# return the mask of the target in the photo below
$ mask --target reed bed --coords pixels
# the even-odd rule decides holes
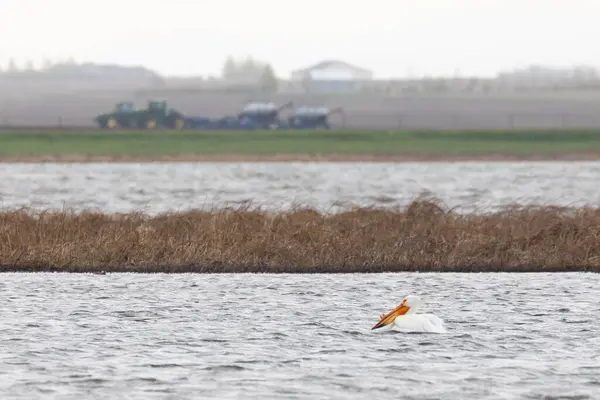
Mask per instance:
[[[109,214],[94,212],[13,210],[0,213],[0,262],[2,271],[125,272],[200,272],[344,273],[359,272],[417,271],[480,272],[487,271],[600,271],[600,209],[587,208],[575,209],[552,207],[513,207],[489,215],[464,215],[449,210],[435,200],[416,200],[404,209],[356,208],[326,215],[308,207],[276,213],[247,208],[171,213],[152,216],[141,213]]]

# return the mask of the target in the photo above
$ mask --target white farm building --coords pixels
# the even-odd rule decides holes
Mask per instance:
[[[319,92],[323,93],[332,92],[352,92],[357,90],[360,82],[371,81],[373,78],[373,73],[369,70],[341,61],[330,60],[321,62],[306,68],[299,69],[292,72],[291,77],[292,82],[301,82],[305,90],[311,92]]]

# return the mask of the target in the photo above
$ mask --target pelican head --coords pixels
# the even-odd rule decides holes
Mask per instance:
[[[399,306],[394,309],[388,313],[381,315],[381,319],[376,325],[372,327],[372,330],[380,328],[388,325],[394,322],[397,317],[408,314],[413,314],[418,308],[421,304],[421,300],[418,296],[414,295],[409,295],[403,299]]]

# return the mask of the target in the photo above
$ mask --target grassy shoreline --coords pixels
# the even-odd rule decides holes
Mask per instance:
[[[233,163],[286,163],[299,162],[322,163],[401,163],[424,162],[433,163],[456,162],[500,162],[593,161],[600,161],[600,152],[567,153],[559,154],[524,154],[520,155],[497,153],[466,155],[441,154],[437,153],[429,154],[425,153],[417,154],[297,154],[217,154],[211,155],[189,154],[145,156],[131,154],[111,155],[64,154],[58,155],[49,154],[35,155],[0,156],[0,163],[26,164],[51,163],[77,164],[98,163]]]
[[[356,209],[326,215],[309,208],[275,213],[251,209],[226,209],[214,211],[192,211],[151,216],[139,213],[109,214],[94,212],[37,212],[19,210],[0,212],[0,272],[51,272],[228,273],[366,273],[399,272],[600,272],[600,209],[571,209],[552,207],[517,207],[489,215],[463,215],[447,210],[436,201],[416,201],[402,209]]]
[[[567,130],[447,131],[258,131],[171,131],[31,130],[0,131],[0,162],[136,162],[169,161],[173,162],[264,161],[372,161],[400,162],[407,161],[504,161],[527,160],[600,160],[600,130],[571,129]]]

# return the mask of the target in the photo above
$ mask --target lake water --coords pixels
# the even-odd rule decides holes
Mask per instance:
[[[404,206],[419,195],[436,196],[460,212],[481,212],[492,211],[509,204],[548,204],[573,206],[600,205],[600,162],[520,162],[516,163],[414,163],[398,164],[358,163],[354,164],[318,163],[212,163],[134,164],[0,164],[0,206],[4,208],[17,207],[95,209],[107,211],[145,211],[150,213],[195,208],[211,208],[248,202],[270,209],[283,210],[299,204],[312,206],[324,211],[352,205],[381,206]]]
[[[0,347],[0,398],[5,399],[189,399],[204,398],[351,399],[380,398],[425,399],[600,399],[599,274],[402,274],[362,275],[131,275],[3,274],[0,285],[2,343]],[[302,204],[328,210],[344,205],[402,206],[421,194],[437,196],[459,211],[492,211],[509,204],[600,205],[600,163],[530,163],[342,164],[0,164],[0,205],[5,207],[65,208],[155,212],[216,207],[247,202],[279,210]],[[409,334],[369,331],[381,313],[388,311],[409,293],[422,295],[426,311],[435,313],[446,321],[447,334]]]
[[[2,343],[0,349],[0,397],[36,399],[201,399],[364,399],[368,398],[439,399],[594,399],[600,398],[600,304],[599,300],[600,275],[577,273],[559,274],[396,274],[362,275],[132,275],[3,274],[0,285]],[[412,334],[370,331],[381,313],[391,310],[408,293],[422,295],[425,311],[435,313],[446,321],[446,334]]]

